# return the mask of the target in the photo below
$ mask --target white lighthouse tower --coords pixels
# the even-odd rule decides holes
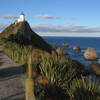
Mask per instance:
[[[22,13],[19,15],[19,19],[18,17],[17,22],[21,22],[25,21],[25,17],[24,13]]]

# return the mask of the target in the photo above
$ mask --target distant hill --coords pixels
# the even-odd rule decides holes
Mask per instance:
[[[0,34],[0,38],[7,38],[9,41],[19,43],[17,44],[26,45],[31,45],[35,48],[36,48],[50,52],[52,51],[52,47],[47,43],[38,35],[33,31],[27,21],[23,21],[23,22],[14,23],[9,26]]]

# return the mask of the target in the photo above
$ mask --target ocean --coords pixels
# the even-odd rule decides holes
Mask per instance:
[[[57,43],[59,47],[63,48],[62,47],[62,43],[66,43],[70,44],[70,47],[66,48],[65,48],[68,52],[69,53],[68,57],[70,58],[78,61],[85,65],[86,68],[89,68],[90,65],[93,61],[88,61],[83,58],[83,54],[85,50],[89,47],[95,48],[95,49],[97,53],[99,58],[100,58],[100,41],[100,37],[50,37],[45,36],[43,37],[45,41],[47,41],[50,45],[54,45],[52,44]],[[73,51],[72,48],[76,46],[80,46],[82,50],[82,51],[78,53],[78,52]],[[100,63],[100,59],[98,61],[94,61],[99,63]]]

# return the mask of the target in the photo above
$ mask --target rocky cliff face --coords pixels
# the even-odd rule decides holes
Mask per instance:
[[[9,39],[9,41],[15,42],[19,44],[26,45],[31,45],[35,48],[36,48],[50,52],[52,51],[52,47],[47,43],[38,35],[33,31],[27,21],[23,21],[25,22],[21,22],[12,24],[5,29],[0,35],[0,38],[5,38],[5,37]]]

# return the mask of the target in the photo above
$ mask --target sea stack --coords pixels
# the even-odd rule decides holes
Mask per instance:
[[[97,60],[98,56],[97,58],[97,54],[94,48],[87,48],[87,49],[84,54],[84,58],[87,60]]]
[[[74,49],[73,50],[78,52],[81,51],[81,47],[80,46],[76,46],[72,48]]]

